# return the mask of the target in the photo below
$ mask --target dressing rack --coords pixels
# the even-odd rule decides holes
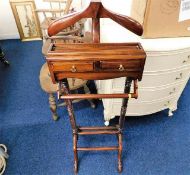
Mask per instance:
[[[59,83],[58,97],[66,101],[69,116],[72,129],[73,137],[74,165],[74,172],[77,173],[78,169],[78,151],[107,151],[118,150],[118,171],[122,172],[122,131],[124,127],[125,117],[129,98],[138,98],[138,88],[137,81],[141,81],[146,57],[146,55],[140,43],[100,43],[100,18],[109,18],[116,22],[125,28],[138,35],[142,35],[143,31],[142,26],[136,21],[128,17],[114,13],[104,7],[100,0],[92,0],[87,8],[83,11],[70,14],[65,17],[55,21],[50,26],[48,30],[49,37],[55,35],[64,29],[72,25],[83,18],[92,18],[92,31],[93,43],[91,43],[53,44],[50,47],[46,58],[49,68],[52,80],[55,83]],[[100,99],[102,98],[123,98],[119,121],[119,125],[103,127],[81,127],[76,124],[74,112],[72,104],[72,100],[77,99]],[[67,78],[77,78],[89,80],[102,80],[114,78],[118,78],[121,77],[126,77],[126,81],[123,94],[70,94]],[[102,147],[78,147],[77,143],[79,135],[98,135],[103,134],[117,135],[118,141],[118,146]],[[130,91],[132,82],[134,82],[133,92]]]

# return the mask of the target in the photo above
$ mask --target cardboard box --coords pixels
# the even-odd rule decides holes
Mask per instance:
[[[170,37],[190,36],[190,0],[138,0],[133,0],[132,5],[131,13],[131,17],[135,19],[140,22],[143,26],[144,29],[143,38],[149,38]],[[181,17],[185,19],[187,20],[179,21]],[[180,4],[183,2],[184,3],[186,2],[186,4]],[[184,18],[184,15],[186,15],[186,18]]]

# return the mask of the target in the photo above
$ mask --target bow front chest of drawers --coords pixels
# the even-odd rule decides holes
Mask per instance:
[[[136,100],[130,99],[128,109],[127,116],[142,116],[158,112],[169,108],[168,116],[172,116],[174,112],[177,108],[178,101],[189,79],[190,75],[190,38],[171,38],[169,39],[165,38],[163,39],[140,39],[140,41],[147,54],[147,57],[142,81],[139,84],[139,98]],[[101,81],[96,81],[98,93],[102,93],[106,92],[111,93],[122,92],[124,84],[124,78],[117,78],[117,79]],[[116,116],[118,116],[121,103],[121,100],[117,99],[109,100],[103,99],[105,121],[108,121]],[[120,37],[114,36],[110,40],[113,41]],[[107,37],[105,42],[109,41]],[[127,37],[131,35],[129,34]]]

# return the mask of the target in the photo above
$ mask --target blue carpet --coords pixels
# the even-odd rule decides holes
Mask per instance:
[[[47,95],[41,90],[38,79],[40,68],[45,61],[41,53],[41,42],[37,41],[33,42],[21,42],[18,40],[1,41],[7,57],[11,63],[10,67],[5,67],[0,64],[0,143],[6,144],[8,148],[10,156],[5,175],[69,175],[73,174],[73,164],[72,141],[71,129],[69,124],[69,120],[65,108],[59,108],[58,113],[61,118],[58,122],[52,121],[50,112],[48,108],[48,102]],[[190,175],[190,109],[190,82],[186,88],[179,102],[178,109],[172,119],[167,117],[167,111],[165,111],[141,118],[127,118],[124,134],[124,141],[123,162],[124,168],[122,174],[131,175]],[[79,175],[113,175],[117,174],[117,152],[79,152]],[[103,125],[103,107],[101,103],[98,104],[97,109],[91,109],[88,102],[84,101],[74,105],[78,122],[84,125]],[[94,145],[114,145],[116,142],[116,138],[109,136],[85,136],[79,138],[79,144],[91,146]]]

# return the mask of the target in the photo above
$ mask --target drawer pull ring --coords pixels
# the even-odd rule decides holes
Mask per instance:
[[[123,66],[124,65],[120,65],[119,67],[119,71],[124,71],[125,70]]]
[[[71,71],[72,72],[77,72],[77,70],[75,66],[72,66]]]

